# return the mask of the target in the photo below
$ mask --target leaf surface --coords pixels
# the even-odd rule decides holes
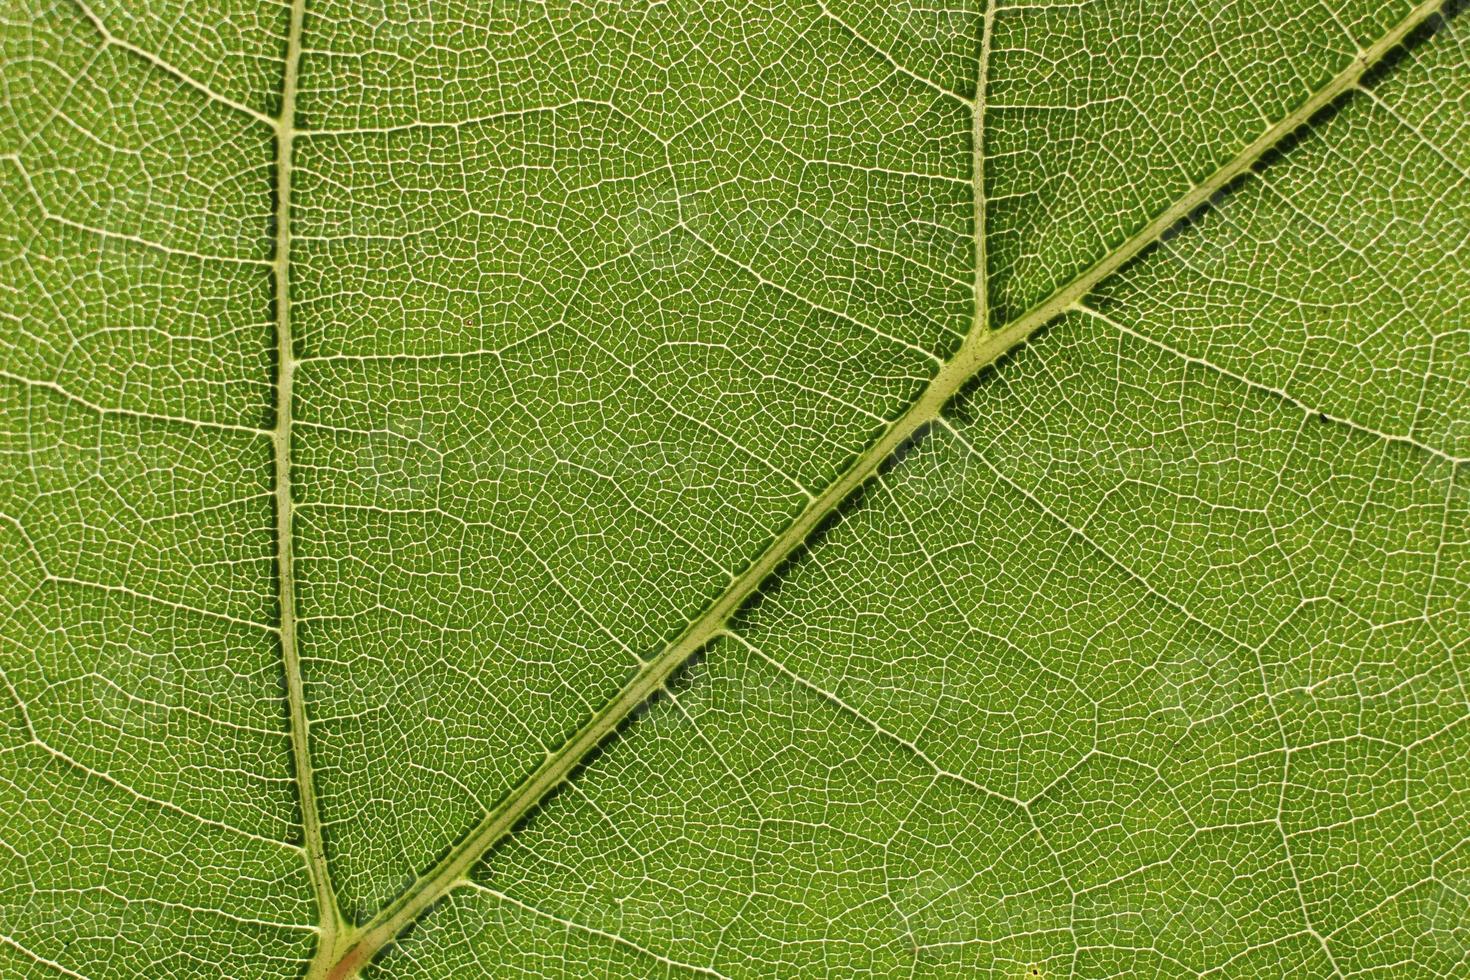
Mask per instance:
[[[1467,28],[1435,3],[1238,4],[1195,10],[1117,2],[938,9],[852,3],[531,5],[23,0],[0,19],[0,250],[3,605],[0,962],[8,976],[842,975],[1458,975],[1470,962],[1465,654],[1470,636],[1470,335],[1465,326]]]

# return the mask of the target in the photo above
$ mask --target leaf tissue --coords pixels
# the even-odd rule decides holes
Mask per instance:
[[[29,978],[920,977],[1466,977],[1470,969],[1470,28],[1457,0],[1004,0],[5,0],[0,28],[0,976]]]

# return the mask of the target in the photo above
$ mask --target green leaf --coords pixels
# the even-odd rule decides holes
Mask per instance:
[[[9,0],[0,20],[0,974],[23,977],[934,976],[1463,976],[1470,966],[1470,286],[1470,25],[1437,2],[924,4],[355,0]]]

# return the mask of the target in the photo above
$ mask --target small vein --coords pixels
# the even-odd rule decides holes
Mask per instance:
[[[0,160],[7,160],[16,167],[29,194],[43,219],[101,238],[127,242],[153,251],[202,262],[218,262],[257,266],[268,268],[273,265],[269,259],[241,256],[230,256],[205,253],[171,246],[132,234],[92,226],[52,212],[46,205],[19,156],[13,153],[0,154]]]
[[[680,217],[679,225],[684,231],[707,248],[717,257],[745,271],[760,283],[800,302],[815,310],[826,313],[858,327],[881,339],[903,347],[922,356],[937,366],[943,366],[944,360],[932,352],[916,344],[890,334],[876,327],[863,322],[848,314],[822,304],[784,285],[767,278],[751,266],[722,251],[699,234]]]
[[[1191,364],[1205,368],[1254,390],[1272,395],[1309,415],[1317,415],[1350,430],[1367,435],[1386,442],[1405,445],[1457,466],[1470,461],[1470,457],[1454,456],[1410,436],[1385,432],[1339,416],[1328,415],[1296,398],[1284,390],[1252,380],[1240,374],[1201,358],[1179,350],[1159,340],[1139,332],[1087,305],[1082,300],[1072,304],[1072,309],[1089,315],[1126,335]]]
[[[675,969],[682,970],[696,975],[714,977],[727,980],[723,975],[710,968],[696,966],[669,958],[617,934],[562,917],[530,905],[479,882],[465,879],[458,886],[485,894],[537,916],[556,922],[568,928],[608,940]]]
[[[185,704],[173,705],[151,700],[126,689],[110,677],[95,671],[89,671],[48,686],[53,687],[93,680],[108,688],[116,695],[132,703],[166,712],[178,711],[211,725],[251,734],[264,736],[272,739],[286,737],[286,731],[244,724],[213,716],[201,710]]]
[[[473,127],[510,119],[522,118],[544,113],[555,114],[571,109],[590,107],[605,108],[634,124],[661,143],[666,141],[649,131],[613,103],[606,100],[583,98],[574,98],[558,104],[501,110],[458,120],[413,120],[381,126],[360,126],[337,128],[302,128],[294,130],[296,138],[335,137],[362,135],[388,135],[424,129],[457,129]]]
[[[215,430],[243,432],[255,436],[269,436],[270,430],[244,425],[163,415],[115,406],[102,405],[70,391],[57,382],[26,377],[0,368],[0,378],[24,386],[48,390],[68,401],[90,410],[101,416],[115,416]]]
[[[947,419],[941,415],[938,420],[956,439],[1000,481],[1029,501],[1068,532],[1075,535],[1101,556],[1143,587],[1149,595],[1154,596],[1196,624],[1242,650],[1257,652],[1242,640],[1231,635],[1219,627],[1204,620],[1189,609],[1159,590],[1138,572],[1104,548],[1084,530],[1073,525],[1024,487],[1005,474]]]
[[[54,574],[47,574],[45,580],[62,584],[122,594],[138,599],[159,604],[179,611],[211,618],[272,633],[278,631],[275,626],[237,617],[230,614],[206,609],[144,593],[125,586],[92,581]]]
[[[837,24],[865,47],[885,61],[894,71],[915,81],[938,94],[967,106],[972,105],[972,100],[949,89],[905,66],[880,46],[862,33],[829,8],[824,0],[820,5],[822,14]]]
[[[1399,125],[1412,134],[1464,180],[1470,181],[1470,173],[1450,156],[1440,145],[1432,140],[1417,126],[1411,123],[1369,86],[1363,85],[1360,80],[1356,88]]]
[[[119,893],[105,884],[77,890],[83,893],[98,892],[126,905],[138,904],[158,906],[187,913],[217,916],[227,921],[249,926],[259,926],[276,929],[301,932],[317,932],[319,928],[315,924],[303,923],[283,922],[233,914],[220,908],[204,908],[166,900],[152,896],[131,896]]]
[[[53,970],[61,975],[78,980],[88,980],[87,977],[64,966],[57,962],[39,955],[5,934],[0,934],[0,943],[15,950],[37,964]]]
[[[264,113],[215,91],[205,84],[166,60],[115,35],[98,15],[93,12],[84,0],[74,0],[76,6],[102,37],[104,44],[114,46],[138,57],[168,75],[196,90],[211,100],[244,114],[273,128],[277,121]]]
[[[800,686],[816,694],[892,743],[898,745],[924,764],[936,775],[954,780],[986,796],[1012,805],[1022,810],[1027,810],[1027,804],[1019,799],[999,792],[964,775],[943,768],[915,743],[887,729],[838,696],[809,681],[736,632],[724,628],[717,634],[733,639],[763,661]]]
[[[31,743],[58,760],[91,777],[106,783],[140,801],[193,820],[202,824],[295,853],[300,853],[302,848],[291,843],[260,835],[228,823],[200,815],[169,801],[142,792],[106,772],[92,768],[34,735]]]

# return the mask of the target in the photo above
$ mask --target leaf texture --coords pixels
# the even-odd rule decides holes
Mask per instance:
[[[1124,1],[980,6],[684,0],[650,4],[17,0],[0,13],[0,455],[0,799],[0,973],[36,977],[895,976],[1461,976],[1469,965],[1470,348],[1464,254],[1470,246],[1469,27],[1437,3],[1234,3],[1197,9]]]

